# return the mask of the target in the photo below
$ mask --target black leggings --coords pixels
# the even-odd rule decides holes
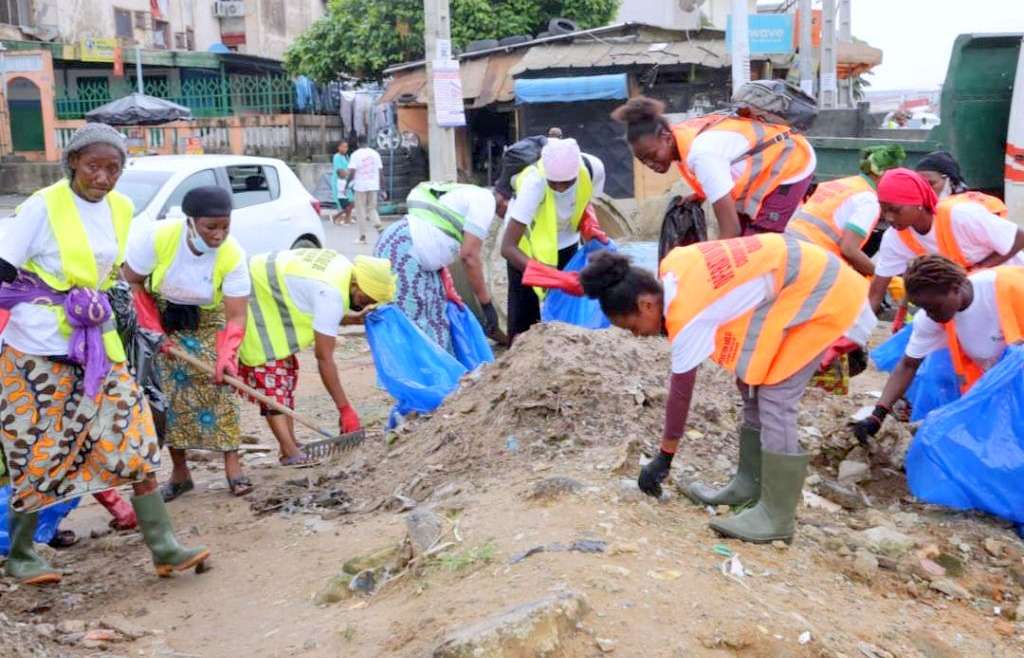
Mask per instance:
[[[517,335],[525,332],[534,324],[540,321],[541,317],[539,300],[533,288],[522,284],[523,273],[514,267],[511,263],[507,263],[508,281],[508,334],[510,347]],[[558,251],[558,268],[562,270],[578,249],[577,244]]]

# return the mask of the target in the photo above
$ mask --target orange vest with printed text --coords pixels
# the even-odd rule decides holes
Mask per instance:
[[[995,268],[996,276],[995,284],[998,321],[1006,343],[1009,345],[1024,341],[1024,267],[1014,266],[1001,266]],[[957,373],[962,393],[966,393],[984,374],[984,370],[971,359],[964,351],[956,333],[955,322],[951,321],[944,324],[954,369]]]
[[[870,182],[863,176],[858,175],[826,182],[819,185],[812,196],[801,206],[795,212],[787,224],[785,232],[799,239],[821,246],[837,256],[841,256],[840,244],[844,228],[835,220],[835,213],[844,202],[855,195],[865,192],[875,193]],[[864,246],[870,237],[870,231],[861,240],[860,247]]]
[[[681,288],[664,313],[670,340],[713,303],[741,285],[764,275],[772,275],[774,282],[773,291],[756,308],[717,328],[713,360],[749,385],[772,385],[788,378],[806,366],[853,326],[867,297],[868,282],[834,255],[817,246],[778,234],[762,235],[707,242],[673,249],[660,263],[662,278],[671,272]]]
[[[998,198],[974,191],[969,191],[950,196],[938,203],[934,219],[937,245],[939,254],[957,263],[966,270],[970,270],[973,264],[967,261],[955,237],[953,230],[952,209],[962,203],[980,203],[991,213],[1006,219],[1008,214],[1007,206]],[[911,228],[895,231],[904,244],[918,257],[928,253]]]
[[[793,179],[805,171],[811,160],[813,149],[803,136],[791,133],[789,127],[761,122],[741,117],[730,117],[724,118],[720,115],[709,115],[684,121],[672,127],[680,158],[678,165],[681,175],[696,193],[705,196],[703,189],[693,172],[689,170],[686,163],[693,142],[700,133],[712,131],[727,131],[743,135],[752,149],[763,142],[774,141],[771,145],[755,154],[742,158],[743,166],[742,174],[734,183],[731,194],[737,205],[737,212],[746,215],[752,219],[756,217],[765,198],[773,192],[785,181]]]

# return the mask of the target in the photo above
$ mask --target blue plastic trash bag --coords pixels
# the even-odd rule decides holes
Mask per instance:
[[[911,406],[911,421],[922,420],[932,411],[960,398],[959,382],[953,366],[949,349],[945,348],[927,356],[920,366],[911,385],[904,396]],[[878,369],[889,372],[895,369],[903,355],[911,335],[912,325],[908,325],[872,351],[870,355]]]
[[[460,378],[468,371],[463,365],[419,329],[394,305],[386,305],[366,316],[365,327],[377,375],[378,384],[396,399],[395,411],[402,416],[412,412],[429,413],[438,407],[447,395],[457,388]]]
[[[559,290],[550,290],[546,296],[541,311],[541,319],[545,322],[557,321],[591,329],[603,329],[610,327],[610,321],[601,310],[598,300],[585,297],[577,297]],[[572,272],[581,271],[586,265],[590,255],[602,249],[618,250],[613,240],[606,245],[596,240],[591,240],[578,250],[566,265],[563,271]]]
[[[484,363],[490,363],[494,361],[493,352],[481,325],[473,313],[466,306],[461,307],[456,303],[449,301],[446,310],[446,315],[449,322],[454,352],[456,358],[467,370],[472,371]]]
[[[67,515],[79,505],[81,499],[77,497],[71,500],[48,507],[39,512],[38,521],[34,536],[35,543],[49,543],[55,534],[60,524]],[[12,490],[10,486],[0,487],[0,555],[7,555],[10,549],[9,524],[10,499]]]
[[[985,511],[1018,524],[1024,524],[1024,428],[1024,416],[1019,411],[1024,408],[1024,346],[1009,347],[1003,359],[986,373],[961,399],[931,413],[916,434],[906,457],[906,469],[911,492],[921,500],[962,510],[973,509]]]

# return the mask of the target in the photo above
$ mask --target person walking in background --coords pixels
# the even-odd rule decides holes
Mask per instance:
[[[349,160],[348,156],[349,146],[347,141],[342,140],[338,144],[336,153],[332,156],[332,186],[333,194],[337,204],[338,211],[332,218],[333,224],[346,223],[351,223],[352,201],[352,195],[348,180]]]
[[[367,145],[367,138],[363,136],[358,139],[358,147],[349,160],[346,183],[354,188],[355,208],[355,216],[360,235],[357,244],[367,244],[368,221],[372,221],[374,227],[379,234],[383,228],[377,209],[377,202],[381,184],[380,177],[383,164],[379,154]]]

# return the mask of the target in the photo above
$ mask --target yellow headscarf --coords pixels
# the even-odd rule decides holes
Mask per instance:
[[[391,269],[391,265],[389,259],[376,258],[363,255],[357,255],[353,262],[356,284],[361,290],[378,303],[388,303],[394,298],[396,291],[396,278]]]

